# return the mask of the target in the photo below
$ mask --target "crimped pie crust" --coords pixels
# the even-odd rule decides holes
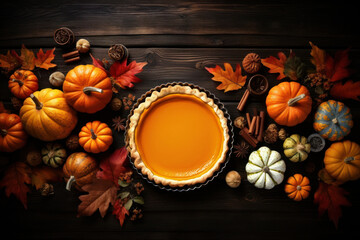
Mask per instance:
[[[162,88],[158,91],[153,91],[149,97],[145,98],[144,102],[140,103],[137,108],[135,108],[132,115],[129,120],[129,125],[127,133],[128,141],[128,150],[133,160],[134,166],[140,170],[143,175],[147,176],[149,180],[153,181],[157,184],[161,184],[165,186],[176,187],[182,187],[186,185],[194,185],[200,183],[204,183],[208,178],[212,177],[215,172],[219,170],[221,165],[226,159],[226,154],[228,150],[229,132],[227,123],[227,119],[224,115],[223,111],[215,104],[213,99],[208,97],[205,92],[202,92],[195,88],[188,86],[175,85]],[[211,169],[210,169],[202,175],[193,179],[181,180],[168,179],[154,174],[151,170],[147,168],[140,155],[137,149],[135,141],[135,130],[140,119],[141,114],[143,113],[145,109],[149,108],[151,104],[161,98],[171,94],[186,94],[198,97],[200,99],[211,107],[219,118],[224,139],[222,149],[220,156]]]

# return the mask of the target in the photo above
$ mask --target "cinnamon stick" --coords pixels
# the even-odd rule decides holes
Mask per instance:
[[[253,116],[251,122],[249,129],[249,133],[251,136],[254,132],[256,123],[256,116]]]
[[[69,52],[62,55],[62,56],[64,59],[68,58],[72,58],[78,56],[79,56],[79,51],[78,50],[74,50],[76,51]]]
[[[251,135],[249,133],[249,129],[248,128],[244,128],[245,133],[249,135],[250,139],[256,144],[258,143],[257,139]]]
[[[78,56],[73,58],[67,59],[63,62],[68,63],[69,63],[80,60],[80,57]]]
[[[247,100],[249,96],[249,92],[250,93],[248,89],[247,88],[243,95],[238,105],[237,109],[240,111],[242,111],[243,110]]]
[[[256,117],[255,132],[255,136],[258,136],[259,135],[260,125],[260,116],[257,115]]]
[[[247,128],[243,128],[240,132],[240,134],[244,139],[247,142],[253,147],[256,147],[257,143],[256,139],[255,139],[250,135],[248,134],[248,130]]]
[[[250,128],[251,123],[250,114],[248,113],[246,113],[246,117],[248,126]]]
[[[260,111],[260,126],[259,133],[257,137],[257,139],[259,142],[263,141],[264,131],[264,125],[265,117],[265,113],[264,111]]]

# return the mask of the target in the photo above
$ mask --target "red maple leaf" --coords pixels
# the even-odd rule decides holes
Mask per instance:
[[[348,55],[349,49],[345,49],[347,50],[338,51],[335,53],[335,57],[333,58],[332,56],[328,55],[326,57],[326,63],[325,61],[326,67],[326,75],[328,78],[330,82],[335,82],[346,78],[350,76],[351,72],[348,68],[350,61]]]
[[[137,63],[136,61],[132,61],[128,66],[127,63],[127,59],[123,60],[125,61],[119,62],[114,62],[111,66],[109,71],[111,76],[114,80],[114,84],[118,84],[121,88],[125,89],[126,87],[131,88],[134,86],[133,83],[136,83],[141,81],[139,77],[134,76],[142,71],[144,66],[147,65],[147,62],[141,62]]]
[[[92,59],[92,64],[96,67],[100,68],[105,71],[108,75],[110,75],[109,73],[105,68],[104,64],[101,60],[94,58],[92,54],[90,54],[90,55]]]
[[[124,147],[117,149],[110,155],[106,158],[100,161],[100,169],[97,173],[96,177],[101,179],[113,181],[116,184],[118,184],[119,177],[121,173],[127,172],[129,170],[127,166],[128,161],[127,155],[128,153],[125,147]]]
[[[121,202],[120,198],[119,200],[118,198],[115,202],[114,206],[113,204],[114,209],[112,214],[116,216],[116,217],[119,221],[121,226],[123,225],[126,215],[129,215],[129,213],[128,211]]]
[[[330,220],[332,220],[337,229],[339,219],[342,215],[341,206],[351,206],[351,203],[346,199],[345,195],[349,194],[343,189],[343,188],[325,183],[323,182],[319,182],[319,186],[317,190],[314,195],[314,203],[319,205],[318,209],[319,215],[323,215],[328,210],[328,216]]]
[[[330,90],[330,95],[335,98],[340,100],[347,99],[353,99],[359,101],[360,101],[360,81],[354,82],[351,80],[349,80],[344,83],[344,84],[340,82],[335,83]]]
[[[16,162],[11,165],[8,168],[5,173],[3,178],[0,183],[0,188],[5,187],[5,192],[7,197],[8,197],[12,194],[14,194],[22,203],[25,209],[27,209],[27,193],[31,191],[30,190],[28,186],[25,184],[31,184],[31,169],[23,162]]]

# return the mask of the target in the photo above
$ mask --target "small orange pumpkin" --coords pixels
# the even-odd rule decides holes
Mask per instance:
[[[270,89],[266,101],[267,111],[270,117],[277,123],[281,125],[290,126],[294,126],[298,124],[303,122],[311,111],[312,107],[312,100],[309,92],[307,88],[297,82],[283,82]]]
[[[285,186],[285,191],[288,197],[296,201],[300,201],[307,198],[309,195],[311,188],[309,179],[305,176],[303,176],[300,174],[296,174],[290,177],[289,177]]]
[[[67,183],[65,188],[70,191],[73,185],[79,190],[81,190],[81,187],[92,182],[95,177],[98,170],[98,166],[97,161],[86,153],[82,152],[75,152],[70,155],[67,159],[63,167],[64,178]]]
[[[17,70],[10,76],[10,80],[8,82],[8,86],[12,94],[16,97],[22,99],[24,99],[30,96],[30,94],[38,90],[38,79],[33,72],[32,72],[28,70]]]
[[[325,168],[329,175],[341,182],[344,182],[352,180],[356,180],[360,178],[360,146],[356,143],[349,140],[338,142],[334,143],[326,150],[324,158],[324,162]]]
[[[79,144],[83,147],[85,151],[93,153],[97,153],[106,151],[110,146],[113,142],[112,131],[108,126],[108,125],[99,121],[92,121],[94,122],[89,122],[83,127],[82,128],[79,134]]]
[[[0,113],[0,151],[7,152],[12,152],[21,148],[25,146],[27,139],[27,135],[23,128],[20,117],[17,114]]]
[[[76,110],[80,112],[90,113],[94,113],[104,108],[110,101],[112,97],[112,84],[110,79],[105,71],[99,68],[92,65],[79,65],[67,73],[63,86],[64,95],[68,103]]]

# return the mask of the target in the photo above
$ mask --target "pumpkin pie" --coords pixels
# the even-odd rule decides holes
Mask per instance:
[[[191,186],[199,183],[203,183],[213,176],[215,172],[219,170],[221,165],[226,159],[228,149],[229,131],[226,118],[223,112],[214,101],[199,89],[188,86],[174,85],[155,90],[141,103],[134,109],[129,121],[127,132],[127,146],[135,167],[139,169],[148,179],[164,186],[177,187]]]

